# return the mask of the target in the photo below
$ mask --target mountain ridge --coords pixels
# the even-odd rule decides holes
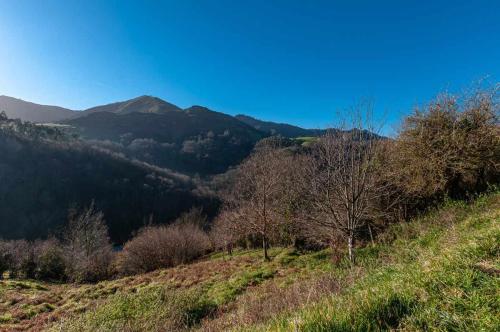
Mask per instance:
[[[253,127],[270,135],[280,135],[288,138],[292,138],[304,136],[318,136],[325,132],[325,130],[317,129],[308,129],[293,125],[285,123],[280,123],[269,121],[262,120],[243,114],[238,114],[233,117]]]
[[[174,104],[157,97],[149,95],[143,95],[131,99],[99,105],[82,110],[75,110],[54,105],[44,105],[5,95],[0,95],[0,111],[5,111],[9,118],[18,118],[24,121],[40,123],[46,123],[66,121],[88,116],[95,113],[107,112],[119,115],[125,115],[133,113],[158,114],[162,115],[171,112],[191,111],[195,110],[198,112],[202,110],[216,112],[204,106],[198,105],[193,105],[184,109]],[[217,112],[234,118],[268,135],[280,135],[288,138],[303,136],[317,136],[324,132],[324,130],[318,129],[308,129],[285,123],[280,123],[269,121],[261,120],[246,114],[238,114],[234,116],[221,112]]]
[[[9,118],[17,118],[24,121],[37,122],[56,122],[76,116],[77,111],[54,105],[47,105],[39,104],[17,98],[4,95],[0,95],[0,111],[5,111]]]

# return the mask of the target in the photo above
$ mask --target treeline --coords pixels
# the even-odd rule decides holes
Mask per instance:
[[[0,237],[7,239],[26,239],[31,240],[59,234],[67,223],[69,210],[87,206],[94,200],[97,209],[104,213],[111,238],[114,243],[122,244],[129,239],[132,233],[148,223],[169,223],[193,206],[202,206],[208,214],[213,215],[218,207],[218,199],[202,184],[184,175],[129,159],[124,156],[91,145],[68,136],[62,130],[9,119],[2,115],[0,121]]]
[[[269,141],[254,152],[237,170],[232,185],[222,194],[224,205],[213,227],[222,247],[231,248],[236,245],[262,246],[264,259],[269,259],[267,248],[274,244],[312,247],[317,246],[331,246],[336,259],[341,259],[345,253],[353,264],[355,259],[354,248],[363,242],[371,241],[390,223],[403,221],[441,202],[447,197],[466,199],[499,183],[500,152],[499,107],[497,90],[490,91],[480,91],[461,99],[450,95],[442,95],[425,107],[418,109],[405,119],[395,139],[383,139],[378,136],[370,136],[374,129],[370,122],[371,109],[366,104],[350,111],[352,117],[345,125],[359,130],[326,133],[315,142],[303,149],[284,148],[281,140]]]
[[[208,222],[200,209],[193,209],[183,214],[171,225],[147,226],[138,232],[136,236],[125,244],[123,250],[114,250],[109,235],[104,216],[93,204],[80,211],[74,211],[69,217],[69,222],[59,237],[52,237],[46,240],[29,241],[25,240],[0,240],[0,280],[7,271],[10,278],[23,278],[54,281],[79,282],[95,282],[120,276],[146,272],[163,267],[169,267],[188,262],[208,252],[212,247],[208,236],[204,229]]]

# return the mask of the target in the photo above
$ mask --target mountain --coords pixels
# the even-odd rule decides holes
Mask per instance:
[[[323,131],[302,128],[286,124],[262,121],[245,115],[232,116],[214,111],[199,105],[184,109],[153,96],[142,96],[132,99],[94,107],[81,111],[74,111],[60,107],[39,105],[10,97],[1,96],[0,101],[0,110],[5,110],[9,118],[19,118],[25,121],[42,123],[57,122],[68,126],[70,131],[98,147],[155,165],[190,175],[198,174],[204,176],[222,173],[241,162],[251,151],[256,143],[263,138],[273,135],[279,135],[290,138],[302,136],[319,136]]]
[[[43,237],[59,230],[66,224],[69,209],[86,207],[94,200],[98,209],[103,211],[112,240],[116,243],[121,243],[129,238],[133,232],[151,220],[155,222],[169,222],[194,206],[201,206],[208,214],[216,208],[217,202],[209,192],[187,176],[129,159],[79,140],[68,138],[56,128],[36,125],[0,118],[0,234],[2,238],[22,238],[33,239]]]
[[[78,115],[77,112],[61,107],[36,104],[19,99],[2,95],[0,98],[0,111],[5,111],[8,117],[13,119],[17,118],[26,121],[41,123],[47,123],[60,121],[64,119],[72,118]]]
[[[146,113],[163,114],[174,111],[181,111],[181,108],[156,97],[148,96],[142,96],[126,101],[113,103],[101,106],[94,107],[81,112],[80,116],[85,116],[92,113],[105,112],[109,112],[120,115],[134,113]]]
[[[91,140],[96,144],[133,158],[188,174],[210,175],[225,172],[229,167],[237,165],[250,153],[256,142],[268,135],[263,133],[231,116],[199,106],[195,106],[182,110],[157,98],[147,97],[141,97],[127,101],[108,105],[86,111],[87,115],[61,122],[71,126],[78,135],[87,140]]]
[[[234,117],[246,124],[251,126],[258,130],[266,133],[270,135],[280,135],[284,137],[291,138],[307,136],[319,136],[324,133],[324,130],[314,129],[305,129],[300,127],[287,124],[283,123],[277,123],[268,121],[264,121],[256,119],[247,115],[239,114]]]

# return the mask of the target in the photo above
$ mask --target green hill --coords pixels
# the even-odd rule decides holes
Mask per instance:
[[[262,262],[259,251],[240,251],[230,258],[221,254],[215,254],[196,263],[92,285],[80,286],[9,280],[0,282],[0,329],[25,329],[62,331],[141,331],[188,330],[219,331],[232,329],[255,331],[375,331],[386,330],[495,331],[500,325],[500,256],[500,193],[478,198],[473,204],[450,201],[441,208],[411,222],[394,225],[381,235],[376,244],[359,248],[357,266],[351,269],[346,262],[332,266],[328,250],[316,252],[298,252],[292,249],[272,248],[272,262]]]

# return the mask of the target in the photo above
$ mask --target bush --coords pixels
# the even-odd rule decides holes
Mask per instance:
[[[61,281],[65,279],[65,272],[66,268],[63,251],[60,243],[55,239],[51,239],[44,241],[38,241],[34,243],[35,263],[35,278],[41,280],[46,280]]]
[[[7,269],[9,272],[11,277],[15,277],[34,278],[36,269],[35,256],[33,246],[31,243],[25,240],[16,240],[12,241],[5,242],[5,252],[4,256],[7,264]]]
[[[59,242],[53,238],[45,241],[40,240],[33,242],[29,242],[24,240],[0,241],[0,280],[4,272],[9,272],[11,277],[17,277],[30,278],[42,280],[63,280],[65,276],[65,268],[62,250]]]
[[[478,92],[462,100],[456,97],[447,95],[439,97],[424,109],[417,110],[405,120],[392,152],[392,159],[388,164],[393,171],[395,182],[412,198],[421,198],[426,199],[447,196],[463,199],[467,194],[486,190],[489,184],[497,183],[500,176],[500,136],[498,112],[499,108],[496,91],[492,92]]]
[[[122,274],[132,274],[148,272],[156,269],[170,267],[190,262],[205,253],[209,247],[209,240],[207,235],[198,225],[191,223],[178,223],[168,226],[149,226],[144,228],[132,239],[126,243],[123,250],[120,254],[118,268]]]
[[[10,256],[8,250],[8,243],[5,241],[0,240],[0,280],[3,279],[3,275],[7,270],[8,272],[11,263],[10,260]],[[2,115],[2,113],[0,113],[0,118]]]

